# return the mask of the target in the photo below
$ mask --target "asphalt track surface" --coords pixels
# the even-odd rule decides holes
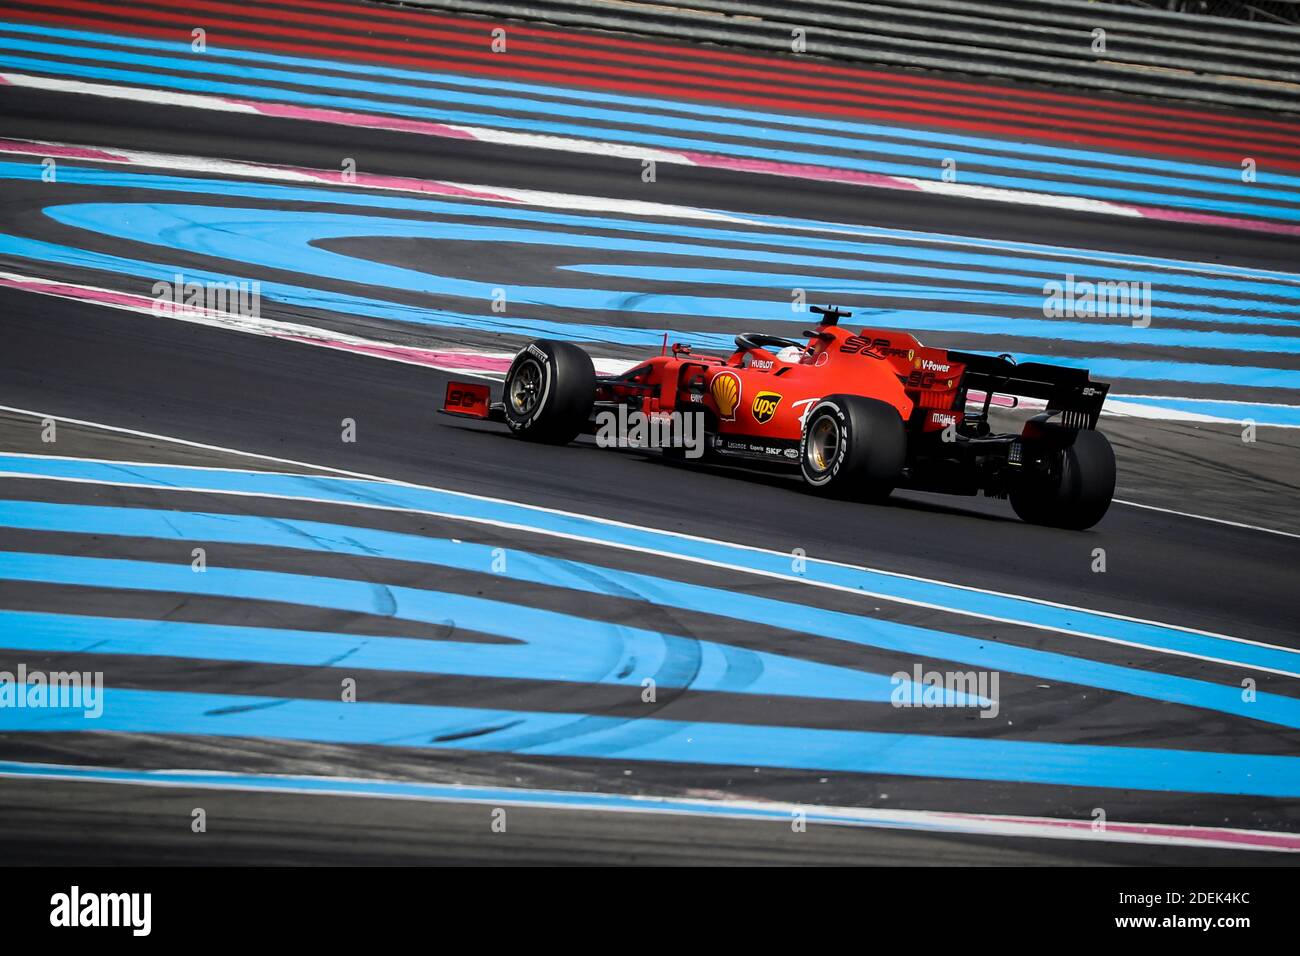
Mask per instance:
[[[1287,864],[1292,853],[1224,848],[1244,841],[1295,850],[1300,829],[1297,568],[1297,430],[1263,424],[1248,444],[1236,420],[1107,417],[1124,500],[1091,532],[1074,534],[1021,525],[1002,501],[901,494],[881,507],[819,501],[785,478],[678,467],[635,452],[524,446],[494,428],[453,425],[434,413],[447,380],[465,373],[260,335],[122,309],[170,272],[114,274],[101,259],[40,259],[18,242],[0,252],[3,273],[76,286],[57,294],[1,285],[0,422],[2,669],[103,671],[110,695],[98,724],[54,712],[0,710],[0,834],[56,862],[670,862]],[[0,84],[4,139],[332,171],[348,156],[367,174],[927,233],[924,248],[951,249],[936,236],[1037,244],[1291,274],[1296,238],[1279,232],[661,163],[655,184],[642,183],[639,160],[128,100]],[[294,275],[285,261],[237,262],[219,242],[223,219],[160,220],[152,241],[141,224],[173,202],[234,209],[240,201],[221,188],[169,197],[169,184],[122,176],[233,177],[141,158],[133,165],[60,157],[57,182],[39,181],[41,149],[33,146],[4,185],[0,230],[28,241],[316,289],[315,300],[263,298],[263,316],[416,349],[509,352],[527,336],[437,278],[528,286],[573,282],[562,252],[509,236],[458,244],[361,232],[322,240],[349,257],[430,275],[425,289],[389,289],[386,300],[436,316],[471,311],[482,321],[409,323],[343,310],[340,296],[377,294],[371,274]],[[1245,338],[1224,349],[1108,340],[1108,329],[1072,341],[1014,334],[1005,350],[1132,362],[1176,361],[1170,379],[1121,378],[1123,394],[1176,397],[1183,409],[1232,400],[1282,415],[1300,393],[1284,376],[1296,368],[1284,297],[1209,289],[1248,304],[1192,304],[1209,316],[1241,317],[1279,303],[1265,347]],[[576,263],[664,270],[599,319],[610,335],[570,333],[608,361],[632,357],[663,327],[634,308],[636,297],[738,295],[715,271],[700,279],[673,272],[679,259],[642,250],[596,252]],[[999,672],[998,717],[984,720],[973,707],[892,708],[880,682],[913,667]],[[706,562],[621,546],[610,526],[534,511],[526,522],[467,498],[461,507],[422,488],[441,489],[764,550],[710,552]],[[935,599],[863,571],[841,590],[815,586],[789,570],[795,548],[810,559],[937,581]],[[308,203],[267,193],[242,205],[306,217],[350,212],[323,195]],[[953,585],[1087,609],[989,608]],[[675,331],[704,336],[741,327],[721,314],[665,318]],[[571,319],[569,302],[538,299],[508,318],[555,325]],[[925,338],[1002,352],[996,338],[972,329]],[[399,509],[359,507],[397,493],[359,476],[411,483]],[[57,218],[48,208],[107,205],[98,218]],[[657,539],[663,551],[695,553],[688,539]],[[108,23],[102,29],[147,37],[141,23]],[[208,812],[208,833],[191,832],[193,808]],[[191,549],[202,546],[210,569],[191,572]],[[357,680],[357,703],[339,702],[345,678]],[[611,230],[550,224],[585,239]],[[61,419],[53,448],[41,435],[49,416]],[[1183,322],[1188,332],[1223,331],[1209,320]],[[204,785],[157,772],[203,771]],[[339,440],[343,419],[356,422],[356,442]],[[84,288],[119,292],[109,308]],[[360,483],[329,499],[344,472]],[[1222,373],[1176,378],[1190,364]],[[1224,126],[1267,121],[1225,113]],[[673,229],[674,214],[641,217]],[[276,471],[310,477],[274,485]],[[1245,212],[1272,226],[1287,216]],[[144,463],[105,471],[99,460]]]

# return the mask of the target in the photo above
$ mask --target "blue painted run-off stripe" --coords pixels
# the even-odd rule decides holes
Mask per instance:
[[[1227,656],[1263,667],[1275,667],[1299,673],[1300,650],[1274,649],[1157,624],[1147,624],[1092,612],[867,569],[808,559],[803,576],[792,575],[789,556],[632,526],[444,490],[371,480],[195,468],[170,465],[107,463],[0,454],[0,471],[114,483],[137,483],[156,488],[189,488],[370,504],[423,511],[578,536],[592,540],[701,561],[724,567],[743,567],[785,578],[802,578],[855,591],[981,614],[1005,620],[1049,627],[1068,633],[1101,635],[1133,643],[1180,650],[1212,657]],[[1179,646],[1165,643],[1176,639],[1190,642]],[[1250,657],[1259,651],[1268,654],[1263,658]]]
[[[262,295],[292,304],[385,317],[403,321],[529,334],[550,334],[567,339],[619,341],[642,345],[659,334],[642,329],[617,329],[541,321],[502,319],[436,311],[343,294],[268,282],[262,284]],[[1057,362],[1086,366],[1107,377],[1247,385],[1258,387],[1300,389],[1300,372],[1276,368],[1098,358],[1056,359]],[[0,236],[0,252],[46,261],[56,261],[87,268],[98,268],[155,279],[183,271],[190,281],[236,281],[238,277],[163,264],[138,262],[99,253],[10,236]],[[687,296],[642,296],[638,310],[679,314],[729,314],[788,319],[788,305],[764,301],[715,299]],[[602,309],[612,308],[625,299],[625,294],[599,291],[565,290],[546,287],[516,287],[516,301]],[[417,285],[430,279],[425,275],[409,278],[406,270],[369,263],[367,278],[378,284]],[[334,275],[362,261],[318,250],[309,254],[322,260],[316,265]],[[487,287],[482,284],[449,281],[448,293],[477,297]],[[711,333],[686,333],[685,337],[704,347],[718,347],[727,337]],[[253,255],[251,242],[232,243],[231,254]],[[121,215],[120,207],[110,206],[103,209],[110,221]],[[1097,338],[1120,333],[1106,333],[1106,325],[1098,325]],[[208,230],[203,235],[221,235],[221,230]],[[349,224],[343,232],[351,232],[356,224]],[[294,267],[283,262],[276,268]]]
[[[780,164],[804,165],[934,181],[942,172],[936,163],[920,164],[861,159],[849,155],[756,146],[725,140],[702,139],[610,125],[467,111],[445,106],[425,106],[363,97],[316,93],[259,85],[37,58],[8,53],[0,55],[0,67],[70,77],[253,100],[288,103],[333,110],[397,116],[440,124],[473,126],[687,152],[713,153]],[[1067,178],[1051,180],[966,169],[961,177],[964,184],[1144,205],[1188,209],[1234,216],[1263,216],[1285,220],[1300,220],[1300,207],[1275,203],[1230,201],[1213,196],[1200,196],[1077,182]],[[1028,160],[971,155],[968,164],[1005,165],[1009,171],[1034,164]],[[657,125],[666,127],[696,125],[710,130],[725,124],[660,117]],[[1143,178],[1142,174],[1104,173],[1103,178],[1118,183]],[[788,132],[778,137],[791,141],[800,134]],[[953,151],[931,151],[942,160]],[[743,134],[751,129],[742,124],[736,128]],[[1086,176],[1088,171],[1079,168],[1073,175]],[[1215,193],[1225,187],[1214,185]]]
[[[49,207],[43,212],[60,223],[113,237],[322,278],[338,278],[369,285],[460,297],[479,303],[498,286],[363,259],[321,244],[359,237],[448,242],[504,243],[572,249],[587,256],[593,248],[636,257],[663,255],[750,264],[759,261],[778,266],[801,265],[827,270],[823,275],[793,275],[751,270],[634,265],[563,265],[562,280],[577,272],[649,282],[672,282],[771,289],[809,288],[861,295],[950,299],[1026,309],[1041,316],[1047,297],[1043,283],[991,273],[951,270],[943,277],[957,283],[1018,283],[1018,292],[955,286],[930,286],[892,282],[886,275],[892,266],[864,264],[862,260],[801,255],[739,247],[604,235],[593,230],[605,228],[604,220],[590,219],[584,234],[514,226],[308,211],[185,204],[80,203]],[[790,321],[790,301],[655,293],[506,284],[512,300],[559,308]],[[1292,327],[1299,304],[1219,298],[1217,305],[1240,309],[1230,313],[1168,308],[1154,303],[1165,297],[1166,275],[1152,282],[1151,316],[1219,323]],[[1135,329],[1117,329],[1105,319],[1090,324],[1098,342]],[[985,315],[983,330],[1003,334],[1017,328],[997,328],[998,315]],[[1222,333],[1172,330],[1201,336],[1209,348]],[[859,280],[833,274],[840,271],[878,275],[875,279]],[[1205,296],[1183,296],[1196,305],[1209,305]],[[1247,348],[1251,338],[1227,346]],[[1165,330],[1138,329],[1149,337]],[[618,303],[636,297],[635,308]],[[1064,273],[1053,280],[1065,287]],[[0,176],[13,169],[0,164]]]
[[[1286,726],[1300,727],[1300,700],[1264,693],[1247,706],[1238,688],[984,640],[581,562],[511,548],[505,555],[511,579],[669,606],[854,643],[916,658],[939,659],[1205,708]],[[531,648],[479,644],[459,646],[326,635],[314,646],[307,634],[262,634],[259,629],[212,629],[206,625],[144,627],[101,635],[99,619],[38,621],[18,617],[6,635],[0,627],[0,645],[36,650],[74,650],[93,635],[101,653],[146,653],[253,660],[301,664],[338,659],[353,667],[358,658],[406,662],[391,668],[544,679],[571,679],[587,665],[583,652],[595,653],[603,645],[569,634],[548,635]],[[35,530],[289,548],[413,562],[485,573],[500,557],[494,548],[476,543],[294,519],[9,501],[0,503],[0,525]],[[793,674],[789,660],[768,655],[749,665],[764,667],[759,686],[787,696],[796,685],[801,695],[880,700],[881,686],[863,683],[862,672],[810,665]],[[1159,647],[1186,648],[1184,632],[1151,626],[1145,636]],[[1232,655],[1249,646],[1223,641],[1201,645],[1204,651]],[[489,632],[528,641],[531,631],[508,625]],[[604,661],[585,680],[606,679],[612,665]],[[1280,655],[1276,663],[1300,666],[1300,657]],[[696,676],[693,689],[706,689],[707,672]],[[102,582],[93,575],[78,580],[88,585]],[[969,592],[949,589],[957,601]],[[1093,618],[1103,628],[1115,620]]]
[[[590,235],[577,239],[572,235],[449,223],[310,212],[220,207],[89,203],[48,208],[44,211],[55,221],[110,236],[320,278],[335,277],[370,286],[440,294],[482,304],[503,291],[511,303],[602,313],[632,312],[668,316],[742,316],[765,321],[789,321],[792,315],[789,301],[680,294],[486,282],[414,270],[333,251],[322,244],[358,236],[573,246],[574,242],[590,247],[641,253],[649,243]],[[886,322],[904,328],[1129,345],[1185,347],[1293,354],[1300,350],[1300,337],[1156,327],[1137,328],[1129,320],[1057,321],[983,314],[890,309],[859,312],[860,322]],[[786,288],[807,288],[809,295],[846,293],[864,296],[907,296],[908,289],[891,289],[889,282],[869,283],[831,277],[793,276]],[[1040,310],[1044,300],[990,292],[919,289],[921,299],[937,296]],[[599,267],[608,274],[622,273],[644,282],[649,276],[645,266]],[[754,283],[732,279],[727,285],[765,285],[764,274],[753,273]],[[700,284],[709,285],[711,270],[688,270],[701,275]],[[708,254],[708,247],[694,247],[694,254]],[[665,281],[671,281],[676,270],[666,269]],[[716,256],[732,252],[717,248]]]
[[[494,633],[509,632],[519,636],[509,643],[443,639],[435,640],[263,627],[0,610],[0,648],[18,651],[153,656],[355,670],[377,670],[515,680],[541,680],[635,686],[650,678],[663,687],[693,690],[883,703],[895,687],[887,678],[868,672],[800,660],[781,655],[662,634],[662,642],[591,641],[588,623],[580,620],[572,629],[545,631],[532,626],[527,613],[517,623],[506,609]],[[986,707],[990,701],[954,691],[945,703],[951,706]],[[469,629],[450,616],[445,623],[454,635]],[[912,681],[899,681],[899,692],[912,695]],[[93,578],[82,583],[93,586],[103,584]]]
[[[736,259],[744,263],[765,262],[792,267],[809,267],[943,279],[956,283],[977,282],[1040,290],[1045,279],[1060,280],[1072,272],[1090,281],[1148,281],[1161,290],[1161,301],[1265,313],[1262,317],[1236,316],[1245,323],[1269,318],[1268,312],[1290,313],[1300,298],[1300,275],[1219,265],[1205,266],[1175,260],[981,239],[977,245],[967,237],[746,214],[737,225],[765,226],[762,232],[682,221],[657,222],[599,213],[571,214],[510,204],[414,197],[387,191],[368,191],[211,178],[202,179],[111,169],[83,168],[67,162],[59,167],[60,183],[248,198],[290,203],[316,203],[421,212],[440,218],[451,217],[576,228],[585,234],[577,238],[552,232],[531,241],[584,247],[584,235],[607,231],[696,240],[711,244],[703,246],[673,241],[637,246],[605,246],[625,251]],[[39,163],[0,161],[0,177],[38,182],[44,169]],[[1183,295],[1170,289],[1200,289],[1214,295]],[[970,268],[932,269],[935,262]],[[895,269],[891,259],[914,263]],[[737,214],[718,210],[719,215],[736,220]],[[1258,299],[1225,297],[1224,292]],[[802,234],[809,230],[824,231],[825,235]],[[819,253],[804,256],[790,250]],[[776,252],[754,247],[775,246]],[[974,267],[995,270],[975,272]]]
[[[649,717],[630,719],[575,714],[379,703],[330,701],[106,688],[102,716],[92,719],[66,709],[0,707],[0,732],[100,732],[266,738],[297,741],[625,761],[646,761],[748,768],[770,768],[1171,792],[1230,794],[1283,798],[1300,797],[1300,757],[898,734],[814,728],[672,721]]]
[[[1255,185],[1242,184],[1240,169],[1178,161],[1161,156],[1139,156],[1000,139],[944,131],[726,107],[718,104],[619,94],[555,85],[510,81],[491,76],[405,70],[384,66],[220,48],[209,43],[201,63],[196,63],[189,44],[0,21],[0,32],[76,41],[76,45],[15,41],[3,42],[5,48],[80,59],[107,60],[170,70],[353,91],[432,102],[452,102],[520,113],[523,107],[555,115],[711,133],[734,128],[741,137],[789,144],[792,127],[810,132],[797,133],[799,143],[842,149],[850,138],[866,141],[881,152],[939,160],[952,157],[963,163],[1027,156],[1009,168],[1075,175],[1102,167],[1127,169],[1126,181],[1185,189],[1189,181],[1246,197],[1265,185],[1300,186],[1300,178],[1262,169]],[[1257,195],[1283,199],[1296,197],[1292,191],[1268,190]],[[1031,162],[1034,157],[1073,161],[1081,166]],[[249,62],[290,67],[290,71],[235,65]],[[676,115],[703,118],[706,123],[684,124]],[[121,48],[163,53],[171,56],[135,55]],[[718,120],[738,120],[744,127],[720,126]],[[373,76],[411,82],[375,83]],[[366,76],[358,82],[335,74],[341,73]],[[623,109],[592,109],[593,102]],[[923,147],[949,146],[941,153]]]
[[[140,770],[0,761],[0,776],[47,780],[280,793],[310,793],[315,795],[390,798],[424,801],[535,807],[575,810],[681,814],[791,822],[793,808],[782,804],[591,792],[546,790],[409,781],[246,773],[191,772],[172,770]],[[816,806],[799,805],[798,812],[807,822],[912,830],[948,832],[987,831],[978,821],[963,821],[960,814],[918,812],[886,815],[867,807],[835,807],[831,813]]]
[[[666,330],[678,341],[685,341],[701,349],[730,350],[733,336],[717,333],[607,326],[458,313],[273,282],[260,282],[261,297],[311,309],[372,316],[402,322],[528,336],[541,336],[581,342],[602,342],[658,347]],[[1099,358],[1034,357],[1035,360],[1090,368],[1100,376],[1135,379],[1243,385],[1262,388],[1300,389],[1300,371],[1265,367]],[[187,281],[226,283],[244,281],[238,275],[135,260],[28,239],[0,234],[0,253],[47,263],[54,262],[157,280],[183,273]],[[697,305],[709,305],[710,299],[694,299]]]
[[[352,613],[373,614],[510,639],[518,644],[380,639],[266,630],[233,628],[147,626],[148,622],[117,622],[91,617],[0,612],[0,646],[31,650],[88,650],[105,641],[104,653],[166,654],[172,648],[178,656],[319,666],[336,659],[365,667],[492,677],[614,684],[640,687],[647,678],[662,687],[787,696],[793,687],[807,691],[803,696],[882,702],[894,688],[887,676],[466,595],[326,577],[219,567],[196,573],[187,565],[0,551],[0,579],[294,603]]]
[[[1244,424],[1248,420],[1264,425],[1300,427],[1300,407],[1255,403],[1147,396],[1116,395],[1116,399],[1122,402],[1209,416],[1228,422]]]

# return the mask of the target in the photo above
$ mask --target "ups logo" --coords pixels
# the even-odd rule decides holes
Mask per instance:
[[[752,405],[752,415],[759,424],[765,424],[772,419],[781,401],[783,396],[777,393],[769,391],[762,391],[757,394]]]

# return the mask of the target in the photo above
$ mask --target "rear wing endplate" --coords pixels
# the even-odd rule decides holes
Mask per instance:
[[[1072,428],[1095,429],[1110,385],[1092,381],[1087,370],[1034,362],[1016,364],[1007,358],[948,350],[949,359],[967,365],[962,384],[965,389],[977,389],[989,396],[998,393],[1046,400],[1048,412],[1059,412],[1061,424]]]

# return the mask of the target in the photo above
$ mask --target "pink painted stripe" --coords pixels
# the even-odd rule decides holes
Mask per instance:
[[[276,335],[277,338],[357,353],[399,360],[410,363],[442,368],[502,372],[508,371],[511,362],[511,358],[478,355],[470,353],[451,352],[396,345],[352,343],[338,340],[289,335]]]
[[[692,151],[677,151],[676,155],[699,167],[784,176],[819,181],[848,183],[870,187],[909,191],[922,191],[920,185],[898,177],[809,164],[792,164]],[[308,108],[244,100],[228,100],[266,115],[346,125],[385,129],[466,140],[482,140],[473,131],[433,123],[342,111]],[[1146,218],[1288,235],[1300,235],[1300,226],[1280,223],[1112,202],[1115,209],[1129,209]],[[506,199],[490,195],[477,198]],[[1048,197],[1052,193],[1034,193]]]
[[[1300,834],[1235,830],[1224,828],[1106,822],[1106,832],[1188,839],[1241,846],[1300,851]],[[1091,830],[1093,826],[1092,820],[1073,820],[968,814],[953,814],[964,819],[1060,828],[1074,831]]]
[[[334,185],[358,185],[364,187],[389,189],[504,202],[519,202],[514,197],[437,181],[405,177],[358,173],[353,183],[345,182],[338,171],[238,161],[238,165],[251,171],[268,170],[293,173],[323,183]],[[0,140],[0,153],[8,153],[101,161],[136,166],[153,166],[146,160],[91,147],[10,140]]]
[[[1126,206],[1147,218],[1262,232],[1285,235],[1300,236],[1300,225],[1233,217],[1148,206]]]
[[[676,155],[693,164],[703,167],[788,176],[798,178],[851,183],[860,185],[914,191],[921,187],[898,177],[806,164],[791,164],[691,151],[675,151]],[[482,141],[473,131],[441,124],[366,114],[226,98],[226,101],[250,108],[261,114],[278,117],[391,130],[448,138]]]
[[[0,140],[0,152],[13,153],[20,153],[53,157],[122,162],[127,162],[126,157],[103,150],[87,147],[27,143],[11,140]]]
[[[0,286],[38,293],[58,295],[79,300],[101,302],[106,304],[151,307],[154,300],[146,296],[44,281],[35,281],[0,277]]]
[[[261,333],[273,338],[386,358],[433,367],[471,371],[506,372],[511,364],[511,357],[447,351],[382,343],[351,342],[323,337],[293,335],[268,328]],[[0,277],[0,286],[42,294],[59,296],[83,301],[153,310],[155,300],[144,295],[45,281]],[[205,314],[220,315],[202,309]]]
[[[807,179],[853,183],[860,185],[903,190],[917,190],[921,187],[905,180],[890,176],[808,164],[794,164],[682,150],[679,154],[697,166],[786,176]]]
[[[841,182],[877,188],[911,191],[922,191],[921,185],[898,177],[816,165],[783,163],[691,151],[681,151],[674,154],[697,166],[776,175],[820,181]],[[267,116],[376,129],[382,129],[463,140],[482,141],[475,132],[442,124],[360,113],[228,98],[223,100]],[[1289,224],[1112,202],[1115,209],[1127,209],[1149,219],[1209,225],[1251,231],[1300,236],[1300,225]],[[509,197],[471,191],[457,192],[455,187],[402,177],[375,176],[367,180],[371,186],[439,192],[450,195],[509,201]],[[62,147],[65,156],[88,159],[125,160],[109,152],[77,147]],[[18,148],[9,140],[1,151],[30,151],[30,146]],[[326,181],[316,171],[300,169],[298,171]],[[1034,193],[1048,197],[1052,193]]]
[[[277,117],[416,133],[454,139],[476,139],[470,132],[441,124],[399,118],[324,109],[300,107],[266,102],[232,99],[226,98],[227,102],[251,108],[261,114]]]
[[[339,173],[301,167],[273,167],[287,169],[322,182],[338,184],[428,193],[469,198],[513,202],[513,198],[505,195],[469,189],[442,182],[405,177],[377,175],[357,173],[354,183],[347,183],[342,181]]]

